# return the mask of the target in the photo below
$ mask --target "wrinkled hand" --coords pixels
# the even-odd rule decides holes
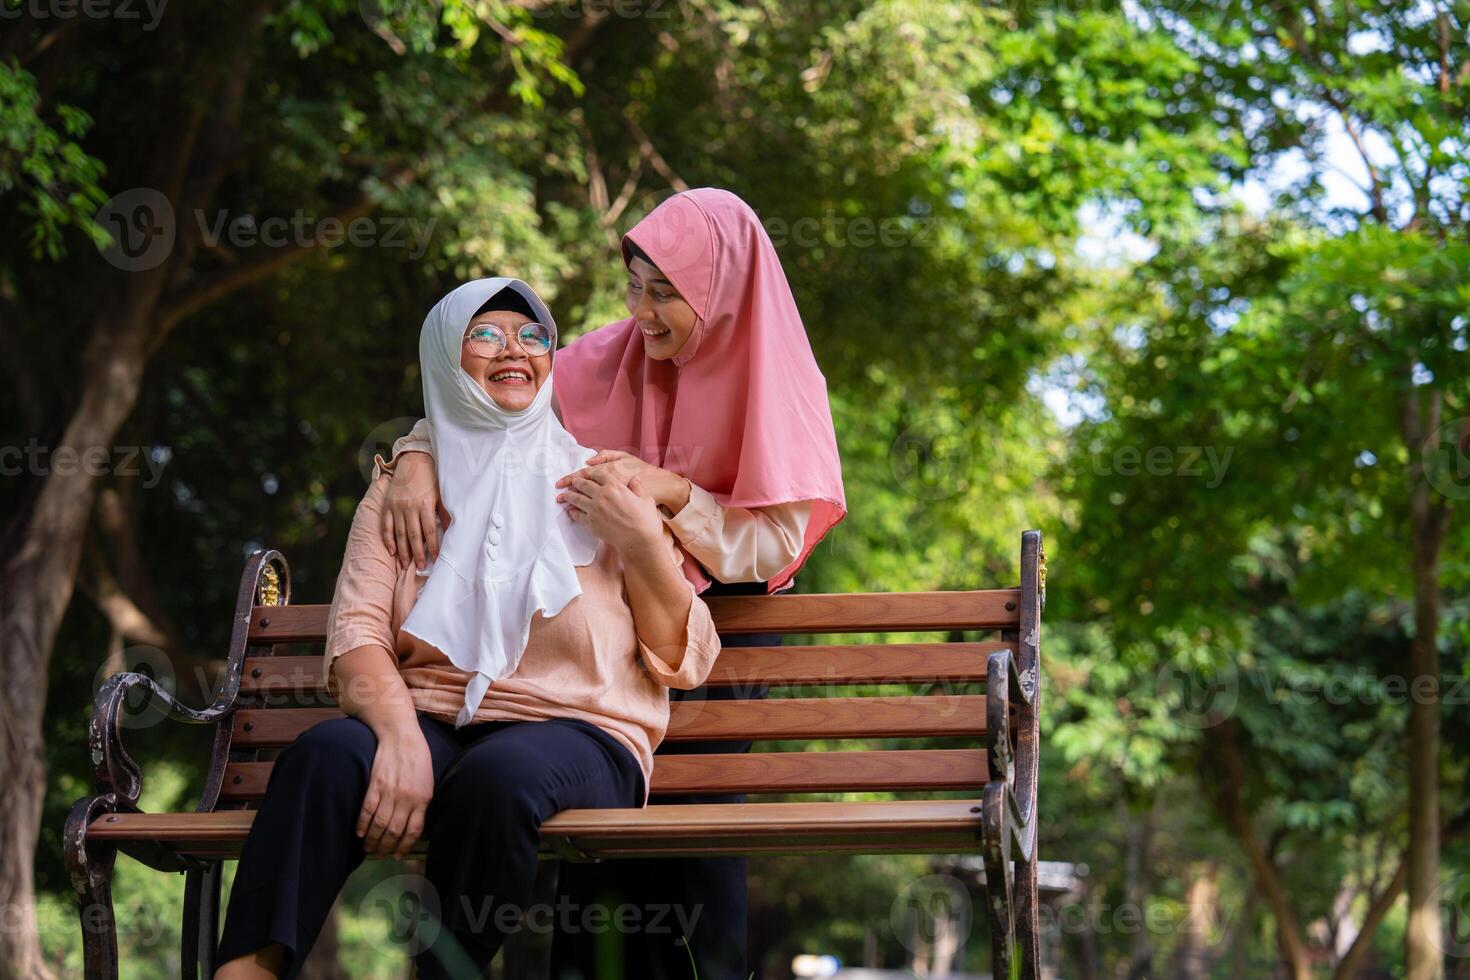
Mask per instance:
[[[397,558],[401,568],[406,569],[412,564],[422,571],[430,560],[437,559],[440,539],[436,516],[447,526],[450,518],[442,506],[433,458],[424,452],[404,452],[394,466],[382,513],[382,535],[389,553]]]
[[[626,485],[605,467],[595,467],[585,472],[586,476],[571,476],[568,488],[557,499],[566,499],[570,519],[587,527],[599,538],[623,553],[642,547],[657,547],[664,533],[663,522],[653,498],[647,492],[640,477],[635,476]]]
[[[415,728],[398,737],[380,739],[374,756],[369,785],[356,825],[356,833],[361,838],[365,852],[371,856],[404,858],[423,832],[426,811],[435,789],[432,759],[427,741],[420,729]]]

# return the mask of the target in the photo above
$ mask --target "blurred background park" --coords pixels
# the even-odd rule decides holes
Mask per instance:
[[[222,663],[243,557],[264,545],[288,555],[296,602],[327,602],[371,459],[422,414],[416,340],[426,308],[458,280],[495,273],[522,277],[548,297],[567,338],[623,315],[619,235],[677,188],[726,186],[755,207],[778,249],[830,390],[851,513],[799,576],[801,592],[962,589],[1014,584],[1020,531],[1042,528],[1051,564],[1043,659],[1040,850],[1048,865],[1048,957],[1057,977],[1470,977],[1470,184],[1470,7],[1462,0],[791,0],[5,0],[0,5],[0,491],[6,536],[0,586],[0,975],[80,977],[81,943],[60,841],[67,807],[89,787],[86,726],[99,683],[118,669],[149,669],[192,705],[206,705]],[[751,967],[762,980],[844,964],[932,975],[989,969],[983,902],[939,928],[901,926],[916,887],[980,895],[971,867],[922,856],[751,860]],[[120,859],[116,884],[125,978],[176,974],[182,881]],[[317,977],[399,977],[408,969],[370,895],[399,866],[371,861],[350,882],[312,967]],[[208,758],[208,731],[167,723],[129,733],[147,764],[144,809],[192,809]]]

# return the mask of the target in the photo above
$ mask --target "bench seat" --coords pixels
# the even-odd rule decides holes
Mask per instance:
[[[793,802],[661,805],[638,808],[564,810],[542,825],[543,854],[576,859],[638,856],[811,854],[815,848],[824,852],[887,853],[979,853],[981,849],[981,800],[912,800],[869,802]],[[113,844],[124,854],[137,842],[145,845],[136,855],[146,862],[159,846],[182,858],[235,859],[254,819],[254,811],[235,810],[206,813],[115,813],[96,818],[88,828],[88,840]],[[428,842],[422,839],[412,853],[422,855]]]

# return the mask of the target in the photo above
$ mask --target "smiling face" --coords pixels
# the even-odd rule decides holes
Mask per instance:
[[[461,348],[461,367],[500,407],[509,411],[520,411],[529,407],[550,372],[552,353],[531,357],[520,346],[517,334],[521,326],[532,321],[522,314],[512,311],[499,310],[480,313],[471,320],[465,331],[465,338],[477,326],[492,324],[500,328],[507,336],[507,346],[494,357],[479,356],[466,341]]]
[[[691,305],[684,299],[659,269],[636,254],[629,260],[626,305],[642,333],[646,355],[656,360],[670,359],[677,355],[696,328],[698,317]]]

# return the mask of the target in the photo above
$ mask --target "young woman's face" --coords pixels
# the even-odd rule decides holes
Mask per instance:
[[[529,407],[550,371],[552,352],[530,357],[520,345],[517,335],[521,326],[532,321],[521,313],[503,310],[483,312],[472,319],[465,332],[466,339],[471,329],[484,324],[494,324],[506,334],[507,344],[495,357],[477,355],[468,342],[462,343],[461,368],[485,390],[499,406],[509,411],[520,411]]]
[[[657,360],[669,359],[677,355],[693,332],[697,323],[697,314],[658,268],[640,257],[634,256],[628,266],[627,308],[636,321],[642,335],[647,356]]]

